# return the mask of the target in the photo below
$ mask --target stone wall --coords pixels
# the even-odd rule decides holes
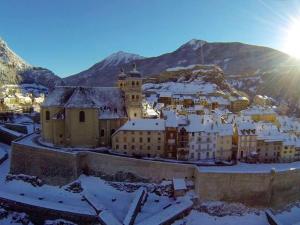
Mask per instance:
[[[154,182],[158,182],[164,179],[171,179],[175,177],[192,179],[194,175],[194,166],[190,165],[186,165],[180,164],[155,161],[136,159],[132,158],[113,155],[95,153],[92,152],[80,153],[80,166],[82,171],[86,168],[93,173],[97,174],[97,172],[108,174],[114,174],[118,172],[132,173],[139,177],[148,179]]]
[[[77,155],[75,154],[52,150],[48,150],[45,148],[40,147],[28,146],[17,143],[13,143],[12,147],[11,158],[10,173],[15,174],[25,174],[39,177],[47,183],[54,185],[62,185],[73,181],[79,176],[77,162]]]
[[[283,172],[277,172],[273,171],[260,173],[232,173],[206,172],[192,165],[167,162],[144,160],[101,153],[89,152],[68,153],[60,151],[50,150],[46,148],[29,146],[17,142],[13,144],[11,166],[11,173],[16,174],[20,173],[37,176],[44,180],[46,183],[54,185],[64,185],[73,181],[85,171],[97,175],[105,174],[112,175],[119,172],[130,173],[153,182],[159,182],[164,179],[181,178],[186,178],[194,180],[195,184],[195,191],[201,200],[214,200],[234,202],[240,202],[251,206],[274,207],[279,207],[300,199],[300,170],[291,170]]]
[[[244,203],[248,205],[252,205],[256,206],[258,205],[265,206],[269,205],[271,197],[270,187],[271,183],[271,177],[270,173],[216,173],[204,172],[198,171],[200,172],[195,173],[195,190],[201,200],[213,200],[235,202],[240,202]]]

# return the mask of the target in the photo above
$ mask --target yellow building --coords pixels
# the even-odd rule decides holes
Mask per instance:
[[[246,109],[249,105],[249,99],[246,97],[238,96],[240,97],[233,97],[233,96],[229,98],[230,104],[230,108],[232,112],[240,112],[242,110]]]
[[[260,121],[269,122],[275,123],[277,119],[277,116],[275,112],[272,108],[268,107],[260,107],[256,106],[242,111],[242,115],[246,116],[250,116],[252,120],[256,122]]]
[[[285,140],[282,145],[281,148],[282,146],[280,153],[280,159],[279,157],[280,162],[291,162],[295,161],[296,148],[295,147],[295,142],[294,142],[291,140]]]
[[[233,129],[232,124],[218,124],[217,128],[218,134],[217,132],[216,149],[216,160],[229,161],[232,159],[232,147],[233,133]]]
[[[57,146],[80,147],[93,147],[110,145],[110,135],[127,121],[127,117],[123,95],[123,93],[119,88],[113,87],[90,88],[84,87],[56,87],[52,93],[50,93],[41,108],[41,115],[42,137],[44,141],[52,143]]]
[[[259,139],[258,137],[257,144],[257,160],[262,163],[273,162],[278,162],[280,159],[280,154],[282,147],[282,142],[281,140],[271,139]]]
[[[272,99],[269,97],[268,96],[256,95],[253,99],[253,103],[257,105],[264,106],[271,105],[272,103]]]
[[[165,136],[165,121],[161,119],[134,119],[130,120],[117,130],[112,136],[112,148],[115,152],[128,155],[135,156],[143,156],[154,157],[158,156],[162,157],[164,156]]]

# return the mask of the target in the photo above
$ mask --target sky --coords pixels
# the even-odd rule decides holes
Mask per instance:
[[[86,69],[113,53],[121,50],[142,55],[146,57],[156,56],[164,53],[173,51],[181,45],[194,38],[213,42],[228,42],[237,41],[245,43],[266,46],[284,51],[285,33],[284,29],[289,26],[291,17],[300,18],[300,0],[0,0],[0,35],[17,54],[30,64],[47,68],[62,77],[74,74]]]

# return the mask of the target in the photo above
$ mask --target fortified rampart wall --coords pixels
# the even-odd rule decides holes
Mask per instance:
[[[300,199],[300,170],[296,169],[282,172],[268,171],[269,172],[250,173],[205,172],[193,165],[137,159],[113,155],[90,152],[83,152],[73,153],[60,151],[39,147],[29,146],[15,142],[12,148],[11,173],[16,174],[22,173],[37,176],[44,180],[47,183],[53,185],[63,185],[73,181],[85,171],[87,171],[92,174],[107,174],[112,175],[121,172],[126,172],[134,174],[139,177],[147,179],[153,182],[158,182],[164,179],[181,178],[186,178],[194,180],[195,184],[195,190],[201,200],[216,200],[234,202],[240,202],[248,205],[265,207],[266,206],[279,207]]]

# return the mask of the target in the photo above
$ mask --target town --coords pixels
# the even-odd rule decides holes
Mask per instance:
[[[201,77],[206,76],[207,71],[201,72],[188,81],[153,83],[144,83],[141,75],[135,67],[126,74],[123,70],[118,76],[117,87],[110,88],[58,87],[49,95],[42,106],[41,115],[41,141],[50,143],[56,146],[67,147],[87,147],[91,148],[106,147],[113,153],[138,157],[145,157],[180,160],[198,163],[205,162],[230,162],[236,160],[253,163],[292,162],[300,159],[300,123],[298,119],[279,114],[277,107],[272,105],[273,101],[265,96],[256,95],[251,101],[245,96],[239,96],[235,91],[233,94],[225,93],[215,84],[201,81]],[[214,67],[205,69],[217,69]],[[184,68],[180,70],[187,72]]]
[[[241,1],[181,0],[147,1],[81,1],[63,0],[43,1],[33,0],[16,2],[1,0],[0,12],[0,225],[300,225],[300,0],[279,1],[263,0]]]

